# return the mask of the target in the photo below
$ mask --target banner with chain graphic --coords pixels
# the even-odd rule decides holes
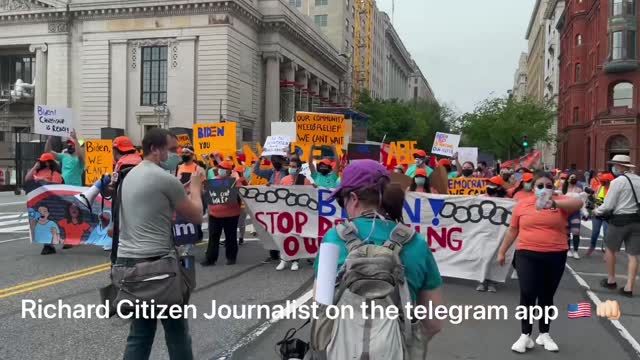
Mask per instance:
[[[481,281],[486,279],[504,282],[510,266],[499,266],[496,261],[497,251],[510,223],[512,211],[515,204],[513,200],[473,196],[456,196],[413,193],[406,194],[404,209],[405,224],[410,224],[426,238],[443,276]],[[259,237],[267,249],[280,250],[282,259],[287,260],[316,257],[323,236],[332,228],[345,220],[346,215],[335,201],[329,201],[330,190],[305,186],[273,187],[243,187],[238,190],[252,217]],[[508,264],[513,255],[513,246],[507,257]]]

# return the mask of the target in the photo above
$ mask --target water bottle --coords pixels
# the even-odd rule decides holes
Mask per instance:
[[[537,194],[538,198],[536,204],[536,209],[539,210],[544,209],[544,208],[547,203],[551,198],[553,195],[553,190],[548,189],[544,189]]]

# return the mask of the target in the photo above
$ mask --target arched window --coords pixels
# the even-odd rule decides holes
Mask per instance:
[[[580,34],[576,35],[575,42],[576,46],[581,46],[582,44],[582,36],[583,35]]]
[[[622,107],[633,108],[633,99],[634,87],[632,83],[626,82],[622,82],[614,86],[612,92],[612,103],[614,107]]]
[[[579,63],[575,65],[575,82],[578,82],[582,80],[581,77],[581,64]]]

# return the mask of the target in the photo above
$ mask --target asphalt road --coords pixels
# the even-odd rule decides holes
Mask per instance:
[[[0,192],[0,310],[0,359],[121,359],[128,331],[128,321],[119,319],[89,319],[83,320],[61,319],[24,319],[20,310],[24,299],[42,300],[43,304],[56,302],[60,299],[69,304],[97,304],[99,300],[98,289],[108,283],[107,267],[108,254],[101,249],[87,246],[58,251],[56,255],[40,256],[40,247],[29,243],[24,208],[25,197]],[[640,359],[632,344],[640,339],[640,303],[637,297],[627,300],[608,290],[600,290],[598,283],[606,270],[599,252],[594,257],[570,260],[555,300],[561,315],[552,325],[551,333],[560,347],[560,354],[551,354],[538,347],[521,357],[532,359]],[[300,271],[274,271],[275,264],[260,264],[266,253],[257,240],[251,239],[240,249],[238,264],[233,266],[219,265],[208,268],[197,267],[197,288],[191,299],[201,313],[209,312],[213,298],[220,304],[283,304],[287,300],[308,299],[313,273],[310,265],[302,261]],[[206,319],[201,316],[189,322],[196,359],[278,359],[274,346],[290,327],[299,327],[304,321],[284,320],[273,323],[262,319],[236,320]],[[447,322],[444,330],[430,343],[430,358],[437,359],[513,359],[519,357],[509,349],[519,334],[519,322],[511,318],[504,320],[467,321],[456,326]],[[445,278],[444,292],[447,304],[472,305],[486,304],[505,305],[513,312],[518,302],[518,283],[511,280],[500,286],[496,294],[475,292],[475,283]],[[595,317],[569,320],[566,315],[566,304],[594,300],[620,300],[623,314],[619,325]],[[159,325],[151,359],[168,359],[163,332]],[[623,255],[618,266],[619,283],[623,282],[627,260]],[[197,246],[196,251],[197,261],[203,258],[204,246]],[[300,331],[300,338],[307,339],[308,327]],[[589,245],[585,238],[582,246]]]

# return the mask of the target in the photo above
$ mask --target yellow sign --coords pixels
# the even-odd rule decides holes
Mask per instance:
[[[84,145],[86,174],[85,175],[85,185],[89,186],[94,184],[98,180],[105,174],[112,174],[113,170],[114,161],[112,148],[113,144],[112,140],[87,140]]]
[[[182,148],[192,146],[192,144],[190,138],[188,134],[179,134],[181,135],[177,135],[178,140],[178,144],[180,148]]]
[[[488,179],[480,178],[471,178],[457,177],[459,178],[448,179],[448,191],[449,195],[478,195],[485,194],[488,181]]]
[[[399,141],[395,142],[391,142],[390,145],[389,154],[387,158],[387,165],[390,165],[394,157],[395,157],[397,163],[404,165],[413,164],[414,162],[413,153],[416,149],[417,141]]]
[[[220,152],[228,156],[231,156],[235,154],[237,147],[236,142],[237,138],[236,133],[236,122],[226,122],[224,123],[200,124],[195,124],[193,130],[194,147],[195,153],[198,159],[202,159],[202,155],[209,155],[215,152]]]
[[[319,113],[296,112],[296,142],[300,143],[315,144],[316,146],[323,145],[335,145],[339,148],[343,148],[345,143],[345,132],[344,115]]]

